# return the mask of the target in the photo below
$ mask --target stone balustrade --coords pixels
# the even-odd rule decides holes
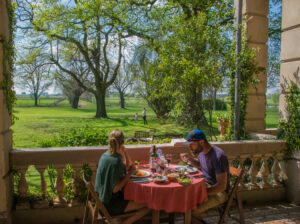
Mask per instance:
[[[82,190],[81,186],[80,171],[84,164],[87,164],[92,172],[91,178],[94,180],[96,175],[97,165],[100,157],[107,149],[107,147],[69,147],[67,148],[18,149],[14,150],[10,153],[10,163],[17,172],[19,177],[15,188],[19,198],[25,199],[30,195],[29,188],[33,184],[31,178],[26,177],[26,173],[34,171],[38,175],[40,180],[39,193],[41,200],[33,205],[26,200],[19,200],[16,206],[16,209],[59,207],[75,206],[80,205],[76,197]],[[282,183],[284,176],[284,167],[281,161],[286,147],[285,142],[281,141],[249,141],[227,142],[218,142],[212,143],[223,149],[227,155],[231,165],[237,167],[244,167],[246,170],[246,174],[240,186],[243,201],[251,203],[251,202],[275,200],[283,200],[285,197],[285,189]],[[135,145],[133,146],[127,146],[129,152],[133,160],[138,160],[142,162],[147,162],[148,160],[150,145]],[[170,144],[161,145],[163,153],[173,153],[173,162],[178,162],[180,153],[190,151],[187,147],[179,143],[174,145]],[[64,196],[67,182],[64,178],[64,172],[66,169],[66,164],[73,169],[73,177],[72,191],[75,196],[72,200],[67,200]],[[57,171],[53,193],[55,197],[52,204],[45,199],[49,191],[49,187],[47,181],[49,164]]]

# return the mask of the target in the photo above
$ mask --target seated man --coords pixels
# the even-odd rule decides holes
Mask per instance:
[[[182,159],[188,161],[193,165],[201,169],[205,177],[205,181],[209,187],[207,189],[208,199],[205,203],[198,205],[198,208],[193,212],[193,216],[202,220],[203,212],[220,204],[224,202],[227,198],[227,193],[229,190],[230,185],[229,178],[229,165],[227,157],[223,151],[219,147],[210,145],[206,138],[205,134],[200,129],[196,129],[191,131],[187,137],[187,141],[186,143],[194,154],[197,156],[194,159],[189,153],[183,153],[180,155]]]

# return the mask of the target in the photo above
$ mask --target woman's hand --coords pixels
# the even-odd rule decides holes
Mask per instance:
[[[133,164],[129,166],[128,172],[130,175],[130,176],[135,173],[136,169],[135,165]]]

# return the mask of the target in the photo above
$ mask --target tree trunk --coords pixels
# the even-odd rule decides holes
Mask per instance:
[[[120,100],[120,107],[124,109],[125,107],[125,101],[124,92],[120,91],[119,90]]]
[[[95,117],[98,118],[107,118],[107,115],[105,101],[105,90],[103,91],[98,91],[96,95],[95,94],[96,102],[96,106],[97,108]]]
[[[216,102],[217,90],[218,89],[214,88],[213,93],[213,109],[215,112],[216,108]]]
[[[198,129],[199,128],[202,126],[206,126],[207,128],[208,124],[207,119],[206,119],[204,111],[203,102],[202,88],[199,88],[199,91],[195,90],[195,99],[196,97],[195,104],[196,108],[195,109],[196,113],[194,122],[196,123]]]
[[[38,106],[38,98],[37,94],[34,94],[34,106]]]
[[[73,96],[71,100],[71,107],[75,109],[78,109],[78,107],[80,96],[81,94],[77,92],[79,91],[74,91],[73,94]]]

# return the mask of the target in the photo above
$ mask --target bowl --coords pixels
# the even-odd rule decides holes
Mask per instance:
[[[184,186],[191,184],[192,180],[189,178],[177,178],[178,183]]]
[[[176,173],[171,173],[167,175],[167,177],[169,180],[170,181],[176,181],[178,176]]]

